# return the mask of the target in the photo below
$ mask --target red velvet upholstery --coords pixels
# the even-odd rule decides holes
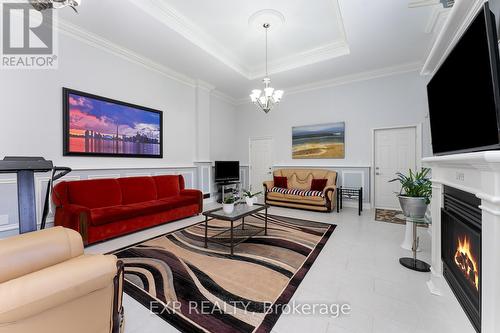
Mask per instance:
[[[141,177],[61,182],[55,186],[52,196],[53,201],[56,206],[55,224],[71,228],[80,232],[86,244],[90,244],[122,235],[160,224],[196,215],[202,212],[203,198],[201,191],[188,189],[184,189],[184,180],[182,176],[169,176]]]
[[[176,196],[179,195],[181,187],[180,188],[179,177],[173,177],[168,175],[166,176],[158,176],[154,177],[154,181],[155,181],[158,193],[157,192],[158,198],[164,198],[172,196]],[[184,181],[182,185],[184,188]]]
[[[275,187],[284,188],[288,188],[287,179],[287,177],[275,176],[274,177],[274,185]]]
[[[90,208],[94,208],[118,205],[122,204],[122,192],[119,184],[116,179],[97,179],[95,180],[91,180],[71,182],[68,187],[68,202],[73,203]]]
[[[313,179],[311,185],[311,191],[323,191],[325,188],[327,184],[328,180],[326,179]]]
[[[156,184],[152,177],[132,177],[128,178],[120,178],[116,180],[119,182],[122,193],[122,204],[128,204],[141,202],[155,200],[157,199],[157,193]]]

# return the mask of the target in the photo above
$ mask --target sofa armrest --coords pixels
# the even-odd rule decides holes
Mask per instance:
[[[78,205],[72,204],[67,204],[60,207],[56,208],[55,225],[69,228],[79,232],[83,239],[84,245],[88,245],[88,225],[90,221],[90,209],[86,207]]]
[[[323,191],[323,193],[327,202],[327,207],[330,209],[328,210],[333,210],[336,200],[334,200],[336,195],[337,187],[334,185],[328,185]]]
[[[263,183],[264,189],[266,192],[272,188],[274,187],[274,181],[266,181]]]
[[[199,212],[200,214],[203,210],[203,194],[200,190],[192,189],[183,189],[180,191],[180,195],[183,196],[188,196],[195,197],[198,199],[199,205]]]
[[[337,189],[338,188],[334,185],[329,185],[331,186],[326,186],[323,191],[323,193],[325,196],[326,197],[328,196],[330,199],[331,200],[333,199],[333,195],[334,195]]]
[[[0,325],[22,320],[79,298],[112,285],[117,272],[117,258],[112,255],[84,255],[12,280],[0,284]]]

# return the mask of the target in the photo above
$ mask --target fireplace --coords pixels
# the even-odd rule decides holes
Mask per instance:
[[[481,332],[481,221],[480,201],[475,195],[450,187],[444,186],[444,207],[441,213],[441,219],[442,227],[441,238],[443,269],[443,274],[445,278],[477,332]]]

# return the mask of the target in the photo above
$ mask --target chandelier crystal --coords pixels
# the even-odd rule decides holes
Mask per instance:
[[[261,89],[256,89],[252,90],[250,97],[252,102],[263,110],[266,114],[276,105],[281,101],[284,91],[282,90],[276,90],[270,86],[271,82],[268,73],[268,30],[270,27],[270,23],[266,23],[262,26],[265,30],[266,38],[266,76],[263,80],[264,86],[263,92]]]

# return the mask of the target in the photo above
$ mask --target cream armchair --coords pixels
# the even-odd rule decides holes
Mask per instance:
[[[265,202],[271,205],[311,210],[318,211],[329,212],[333,211],[336,201],[336,194],[337,173],[334,171],[319,169],[278,169],[273,172],[274,176],[287,177],[288,189],[296,189],[306,191],[310,190],[312,179],[326,179],[327,183],[321,195],[305,195],[294,193],[282,193],[272,191],[274,185],[274,181],[265,181],[263,184],[265,192]]]
[[[30,332],[43,333],[100,333],[119,332],[123,316],[122,303],[123,265],[114,255],[84,255],[82,237],[75,231],[61,227],[57,227],[0,240],[0,333],[26,333]]]

